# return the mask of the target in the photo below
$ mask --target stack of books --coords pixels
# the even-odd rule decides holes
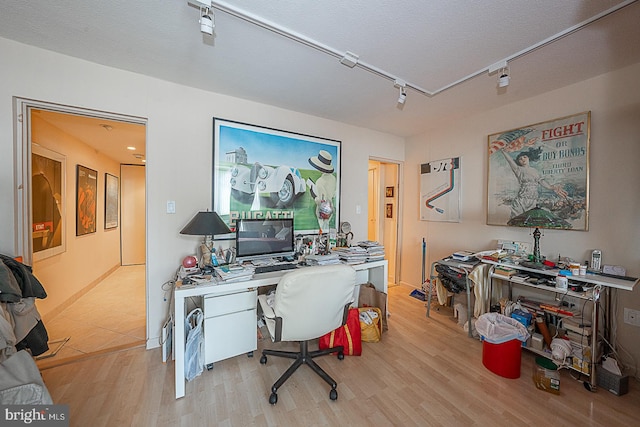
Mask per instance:
[[[452,254],[452,258],[455,260],[460,261],[468,261],[476,258],[473,252],[467,251],[457,251]]]
[[[223,282],[228,283],[249,280],[253,277],[254,273],[254,268],[250,267],[240,266],[242,265],[234,266],[230,266],[226,265],[222,266],[214,267],[214,271],[218,279]]]
[[[494,270],[494,274],[506,277],[506,278],[510,278],[519,272],[518,271],[518,270],[505,266],[499,265],[497,266],[496,266]]]
[[[334,248],[331,252],[338,254],[339,258],[343,261],[347,263],[352,265],[359,264],[366,262],[369,255],[366,249],[359,246],[354,246],[350,247],[342,247]]]
[[[339,264],[340,260],[339,255],[335,253],[324,255],[306,255],[305,260],[306,264],[310,266],[313,265],[324,265]]]
[[[367,258],[367,262],[371,262],[381,260],[383,260],[385,255],[384,250],[384,246],[375,241],[362,241],[358,243],[358,247],[364,248],[367,252],[368,256]]]

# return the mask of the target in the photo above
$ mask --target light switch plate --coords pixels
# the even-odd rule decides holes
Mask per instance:
[[[167,201],[167,203],[166,212],[169,214],[175,214],[176,212],[176,208],[175,201]]]

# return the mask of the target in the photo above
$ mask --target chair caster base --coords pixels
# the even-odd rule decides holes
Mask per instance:
[[[337,400],[338,396],[337,390],[333,389],[332,389],[329,394],[330,399],[333,401]]]
[[[277,403],[278,397],[277,399],[277,394],[274,392],[272,392],[269,398],[269,402],[271,405],[275,405]]]

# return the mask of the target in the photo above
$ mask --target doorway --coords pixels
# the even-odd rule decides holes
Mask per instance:
[[[369,162],[368,175],[368,239],[380,242],[385,247],[385,258],[388,262],[388,279],[390,285],[399,283],[400,241],[400,223],[399,219],[402,212],[401,206],[400,181],[402,163],[387,160],[371,158]]]
[[[35,302],[46,328],[48,321],[59,318],[71,309],[75,318],[78,314],[77,301],[89,298],[102,309],[118,312],[122,297],[126,299],[126,287],[118,290],[119,298],[95,297],[96,291],[109,285],[104,284],[116,279],[120,284],[124,273],[135,288],[136,301],[141,301],[135,310],[145,315],[134,334],[130,327],[121,334],[137,337],[137,341],[146,341],[146,269],[144,258],[132,276],[131,269],[123,268],[121,246],[123,226],[130,220],[122,215],[123,204],[121,164],[138,162],[143,171],[146,145],[146,119],[31,100],[15,98],[17,139],[16,162],[21,183],[16,191],[17,231],[17,253],[22,256],[25,264],[30,265],[47,292],[47,298]],[[34,209],[39,202],[33,198],[33,160],[36,152],[61,160],[60,191],[56,192],[53,205],[61,216],[55,235],[61,234],[62,249],[56,252],[44,253],[40,251],[43,232],[35,230],[34,226],[47,228],[47,222],[40,219],[34,223]],[[93,337],[98,347],[81,349],[80,354],[107,350],[104,345],[119,346],[118,339],[110,332],[118,332],[113,323],[100,325],[92,330],[79,326],[82,320],[68,332],[84,330],[95,335],[101,331],[110,337]],[[80,194],[81,175],[88,170],[93,180],[90,215],[79,216],[81,195],[87,194],[85,188]],[[115,207],[112,198],[107,211],[107,178],[115,179]],[[56,335],[49,333],[51,340],[64,338],[58,328]],[[69,342],[89,342],[85,337],[73,337]],[[142,217],[146,219],[146,201],[142,196]],[[143,226],[141,244],[144,248],[146,240]],[[146,185],[143,172],[140,184],[143,190]],[[83,221],[83,228],[79,229],[81,217]],[[34,244],[38,237],[41,243]]]

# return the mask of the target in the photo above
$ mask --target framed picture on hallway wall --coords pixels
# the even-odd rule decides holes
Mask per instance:
[[[487,224],[523,227],[553,228],[588,231],[590,111],[497,133],[488,136],[488,197]]]
[[[214,118],[213,181],[213,208],[233,230],[237,218],[294,218],[295,232],[301,234],[316,234],[320,231],[327,233],[338,228],[340,207],[340,192],[341,142],[333,140]]]
[[[105,210],[104,229],[110,229],[118,227],[119,188],[119,179],[115,176],[105,172]]]
[[[96,223],[97,177],[97,171],[78,164],[76,178],[76,235],[80,236],[96,232]]]
[[[66,251],[66,228],[64,219],[66,214],[66,156],[32,143],[32,174],[31,178],[32,194],[32,248],[34,262],[62,253]]]

